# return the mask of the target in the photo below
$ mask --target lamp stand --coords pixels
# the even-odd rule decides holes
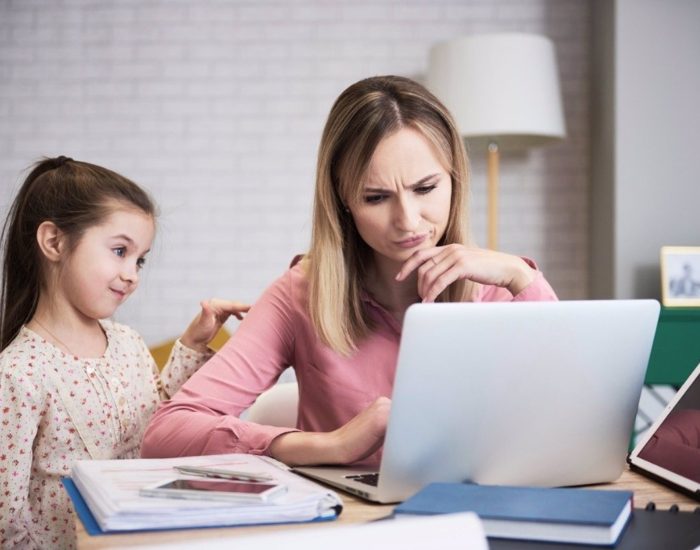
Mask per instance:
[[[487,160],[488,196],[488,249],[497,250],[498,246],[498,197],[499,175],[499,150],[496,142],[491,142],[488,147]]]

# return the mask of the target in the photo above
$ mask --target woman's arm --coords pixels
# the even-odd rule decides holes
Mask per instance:
[[[141,452],[144,457],[184,456],[235,452],[264,454],[275,437],[292,429],[260,425],[240,420],[239,415],[253,403],[258,395],[275,383],[282,371],[292,363],[294,344],[294,306],[292,299],[290,272],[286,273],[265,292],[224,347],[190,378],[170,400],[161,404],[146,430]]]
[[[328,433],[292,432],[280,435],[273,440],[270,446],[270,455],[288,465],[343,464],[350,464],[361,461],[378,450],[383,443],[387,425],[391,402],[387,397],[380,397],[366,409],[340,428]]]

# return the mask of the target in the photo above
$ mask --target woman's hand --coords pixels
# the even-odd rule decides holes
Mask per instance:
[[[270,446],[270,452],[273,457],[288,465],[343,464],[352,464],[369,456],[378,450],[383,443],[392,400],[386,397],[379,397],[368,407],[344,425],[334,431],[325,433],[315,432],[290,432],[279,436],[273,440]]]
[[[417,291],[423,302],[432,302],[452,283],[461,279],[467,279],[477,283],[508,288],[512,295],[516,295],[535,279],[535,271],[520,257],[487,249],[471,248],[458,244],[452,244],[417,251],[405,262],[396,277],[396,281],[403,281],[417,269],[418,284]]]
[[[237,319],[242,320],[243,316],[242,314],[250,309],[250,306],[233,301],[217,299],[200,302],[201,310],[193,320],[180,338],[182,344],[191,349],[202,352],[208,350],[207,346],[217,333],[221,327],[231,315],[235,316]]]

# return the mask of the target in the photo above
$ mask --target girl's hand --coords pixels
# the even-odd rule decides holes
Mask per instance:
[[[379,397],[368,407],[347,423],[334,431],[325,433],[315,432],[290,432],[276,437],[270,446],[270,452],[273,457],[289,465],[340,464],[349,464],[357,462],[369,456],[378,450],[383,443],[392,401],[386,397]]]
[[[403,281],[417,269],[418,284],[417,291],[423,302],[432,302],[452,283],[460,279],[467,279],[477,283],[505,287],[515,296],[534,280],[535,272],[521,257],[485,249],[471,248],[458,244],[453,244],[416,251],[405,263],[396,277],[396,281]]]
[[[239,321],[243,319],[243,313],[249,310],[250,306],[233,301],[217,299],[213,299],[200,302],[201,310],[193,320],[180,338],[182,344],[191,349],[202,352],[206,351],[208,343],[212,340],[222,326],[231,315],[235,316]]]

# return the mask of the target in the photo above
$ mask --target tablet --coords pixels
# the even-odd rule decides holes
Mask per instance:
[[[700,501],[700,363],[692,373],[646,434],[638,443],[628,459],[632,468],[686,493]]]
[[[203,500],[236,501],[251,502],[266,502],[273,497],[286,491],[286,486],[281,484],[211,479],[189,479],[177,478],[162,481],[139,490],[142,496]]]

